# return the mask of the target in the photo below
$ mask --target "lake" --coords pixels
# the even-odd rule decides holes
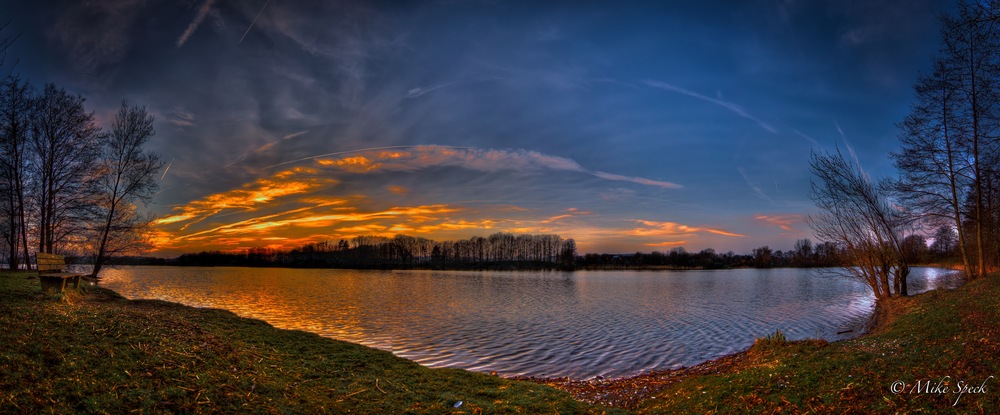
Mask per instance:
[[[216,267],[124,267],[102,271],[102,285],[132,299],[159,299],[193,306],[227,309],[241,316],[260,319],[281,328],[302,330],[382,349],[431,367],[454,367],[501,374],[584,379],[596,376],[616,377],[692,365],[748,348],[756,338],[781,330],[791,339],[818,338],[837,340],[857,335],[871,314],[875,299],[862,283],[817,270],[793,269],[747,269],[691,271],[583,271],[571,272],[391,271]],[[914,268],[909,279],[911,294],[956,284],[955,272],[933,268]]]

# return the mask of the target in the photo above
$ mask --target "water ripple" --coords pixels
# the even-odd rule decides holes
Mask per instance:
[[[790,339],[819,338],[834,340],[856,335],[873,308],[874,300],[862,283],[799,269],[662,272],[466,272],[318,270],[233,268],[126,267],[107,271],[103,285],[128,297],[166,300],[199,307],[222,308],[284,328],[304,330],[389,351],[428,366],[460,368],[511,375],[588,378],[600,375],[614,377],[690,365],[747,348],[757,338],[781,329]],[[911,293],[953,285],[953,272],[930,268],[915,268],[911,277]]]

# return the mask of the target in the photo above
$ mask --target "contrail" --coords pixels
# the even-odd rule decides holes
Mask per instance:
[[[270,0],[267,0],[253,20],[248,28],[241,38],[238,43],[238,45],[242,43],[242,42],[254,25],[268,4]]]
[[[727,109],[738,115],[754,122],[767,131],[771,133],[777,134],[777,130],[770,125],[748,113],[743,107],[734,103],[715,98],[709,97],[677,86],[663,82],[648,80],[642,82],[651,87],[657,88],[682,94],[712,103]]]
[[[170,166],[171,166],[173,161],[174,161],[174,158],[172,158],[170,162],[167,165],[162,175],[161,176],[160,180],[161,182],[169,170]]]
[[[742,167],[737,167],[738,171],[744,179],[748,186],[752,189],[756,196],[760,198],[768,201],[774,204],[774,201],[768,196],[756,185],[752,183],[745,171]]]
[[[176,44],[179,49],[182,46],[200,25],[210,11],[211,7],[215,0],[206,0],[199,9],[194,19],[177,40]]]

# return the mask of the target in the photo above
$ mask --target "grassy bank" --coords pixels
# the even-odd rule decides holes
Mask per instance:
[[[84,295],[53,296],[41,294],[38,280],[23,274],[0,272],[0,412],[9,413],[317,413],[430,413],[438,414],[521,413],[620,413],[617,409],[594,406],[573,400],[568,393],[546,386],[453,369],[429,369],[386,352],[297,331],[279,330],[257,320],[240,318],[230,312],[187,307],[159,301],[128,301],[110,291],[92,288]]]
[[[932,292],[888,303],[877,332],[849,341],[830,343],[821,341],[787,342],[779,335],[758,343],[750,350],[683,370],[653,373],[627,379],[546,382],[569,393],[548,386],[451,369],[428,369],[385,352],[296,331],[278,330],[260,321],[240,318],[226,311],[190,308],[162,301],[128,301],[109,291],[92,288],[86,295],[47,296],[40,293],[38,281],[23,274],[0,274],[0,412],[9,413],[406,413],[490,414],[495,413],[626,413],[619,409],[589,405],[573,400],[571,394],[585,400],[619,406],[643,414],[714,413],[996,413],[1000,407],[1000,325],[1000,276],[978,280],[952,291]],[[956,393],[961,386],[979,387],[985,383],[985,389]]]
[[[972,282],[954,291],[936,291],[891,302],[883,312],[884,319],[874,333],[853,340],[828,344],[821,341],[789,342],[760,342],[745,353],[729,358],[731,363],[709,373],[680,374],[684,380],[666,384],[633,406],[641,413],[892,413],[996,413],[1000,408],[1000,324],[1000,275]],[[655,375],[648,387],[655,387]],[[971,386],[964,394],[958,391]]]

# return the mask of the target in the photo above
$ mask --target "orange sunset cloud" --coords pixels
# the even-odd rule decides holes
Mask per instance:
[[[799,233],[799,230],[792,227],[793,224],[801,223],[805,220],[805,216],[798,214],[770,215],[758,214],[754,218],[759,221],[778,227],[783,231]]]

